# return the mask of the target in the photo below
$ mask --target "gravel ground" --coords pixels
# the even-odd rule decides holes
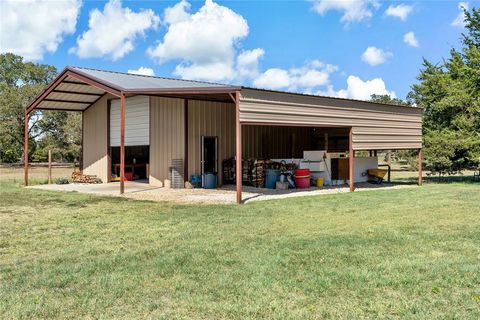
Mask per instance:
[[[161,188],[153,190],[130,193],[123,195],[129,198],[141,200],[162,201],[177,203],[192,203],[215,204],[233,204],[236,200],[236,194],[234,186],[226,186],[219,189],[210,190],[204,189],[173,189]],[[297,189],[285,190],[264,189],[262,188],[244,187],[242,195],[245,202],[270,200],[294,197],[309,196],[350,192],[348,186],[334,186],[336,187],[313,188],[302,190]],[[356,191],[360,192],[372,190],[386,190],[394,188],[417,187],[414,185],[407,185],[387,184],[377,185],[365,183],[356,184]]]

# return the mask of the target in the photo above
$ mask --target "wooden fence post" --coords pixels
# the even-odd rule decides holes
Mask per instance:
[[[52,153],[50,148],[48,151],[48,184],[51,184],[52,182]]]

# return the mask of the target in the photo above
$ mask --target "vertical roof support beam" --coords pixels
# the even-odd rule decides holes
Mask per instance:
[[[422,186],[423,181],[422,180],[422,164],[423,160],[422,149],[423,148],[418,149],[418,185],[421,186]]]
[[[349,184],[350,192],[353,192],[354,190],[354,158],[353,141],[352,142],[353,135],[353,128],[351,127],[349,131]]]
[[[242,204],[242,176],[243,178],[242,169],[242,129],[240,119],[240,91],[235,91],[235,109],[236,131],[236,200],[237,204]]]
[[[120,126],[120,194],[124,194],[125,169],[125,96],[122,91],[121,97],[120,95],[121,103]]]
[[[190,181],[189,180],[189,175],[188,168],[189,164],[188,153],[188,147],[189,141],[188,137],[189,133],[188,127],[189,123],[188,112],[188,99],[184,99],[184,159],[184,182]]]
[[[28,130],[29,114],[27,110],[25,112],[24,135],[24,185],[28,187]]]

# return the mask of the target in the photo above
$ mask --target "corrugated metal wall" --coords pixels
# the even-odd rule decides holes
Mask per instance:
[[[107,95],[103,97],[93,105],[83,112],[83,174],[95,175],[101,179],[104,183],[108,182],[108,166],[107,143],[107,100],[108,96]]]
[[[218,138],[219,182],[222,182],[222,160],[234,156],[235,152],[235,105],[231,103],[214,102],[208,101],[188,100],[188,155],[189,161],[188,166],[189,170],[189,174],[200,174],[201,170],[201,136],[217,136]]]
[[[336,126],[353,127],[353,149],[358,150],[389,149],[412,149],[421,148],[422,138],[422,112],[421,108],[393,106],[346,100],[335,100],[324,98],[256,90],[242,89],[240,107],[241,111],[240,116],[242,122],[253,123],[262,123],[322,126]]]
[[[168,169],[171,165],[171,159],[184,159],[184,104],[184,100],[180,99],[160,97],[150,97],[150,171],[149,184],[162,186],[165,179],[168,179]]]

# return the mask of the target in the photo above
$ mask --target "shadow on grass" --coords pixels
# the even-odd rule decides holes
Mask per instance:
[[[430,175],[432,176],[423,176],[423,183],[429,183],[444,184],[457,183],[474,184],[478,184],[480,187],[480,180],[474,180],[473,175],[466,175],[444,176],[440,176],[436,175],[436,176]],[[397,184],[417,184],[419,178],[415,177],[409,177],[405,178],[397,178],[392,181],[392,183]]]

